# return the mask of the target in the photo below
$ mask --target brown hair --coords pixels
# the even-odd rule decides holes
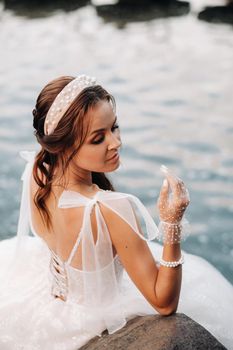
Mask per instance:
[[[33,126],[35,129],[34,134],[42,148],[37,155],[33,168],[33,176],[36,182],[39,187],[34,197],[34,202],[39,211],[42,218],[48,228],[52,227],[51,215],[46,203],[52,189],[52,184],[55,180],[55,176],[54,172],[58,165],[61,166],[63,176],[69,163],[77,153],[87,134],[88,126],[84,124],[85,117],[90,108],[92,108],[101,100],[106,100],[110,102],[115,106],[115,100],[108,92],[99,85],[88,87],[82,90],[81,92],[74,100],[59,122],[54,131],[49,135],[44,135],[44,124],[46,115],[55,98],[66,85],[75,78],[67,75],[56,79],[48,83],[41,91],[37,99],[35,108],[33,111]],[[104,173],[96,172],[92,172],[92,181],[102,189],[107,190],[114,190],[113,186]],[[69,156],[66,155],[69,150]]]

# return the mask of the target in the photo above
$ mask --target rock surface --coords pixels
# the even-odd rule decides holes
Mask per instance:
[[[132,0],[119,0],[117,4],[101,5],[96,6],[96,10],[98,15],[102,17],[106,21],[113,21],[121,23],[144,21],[150,20],[158,18],[164,18],[174,16],[179,16],[186,15],[190,10],[190,3],[187,1],[168,0],[158,1],[149,0],[143,1],[138,1],[133,2]]]
[[[137,317],[127,323],[127,325],[112,335],[108,335],[106,331],[102,334],[102,337],[95,337],[84,346],[79,349],[85,350],[139,350],[219,350],[227,349],[203,327],[185,315],[178,313],[167,317],[158,315],[152,315],[141,317]]]
[[[206,21],[216,23],[224,23],[233,24],[233,2],[229,1],[227,6],[208,6],[202,11],[198,14],[198,19]]]

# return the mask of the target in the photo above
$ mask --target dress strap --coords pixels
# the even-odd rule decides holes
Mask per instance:
[[[86,203],[83,217],[83,221],[81,229],[78,235],[78,237],[68,258],[67,260],[67,264],[70,265],[76,253],[85,232],[90,231],[89,233],[92,234],[91,229],[91,224],[90,219],[91,213],[98,201],[97,202],[97,198],[92,198],[94,199],[89,199]],[[96,216],[98,216],[99,212],[96,211]],[[77,204],[80,204],[79,200]],[[74,205],[74,201],[72,204]],[[88,229],[87,227],[88,224]]]
[[[82,195],[79,192],[70,190],[64,190],[61,195],[58,201],[58,207],[61,208],[65,208],[82,207],[86,207],[92,199]]]
[[[73,248],[67,260],[67,264],[70,265],[73,259],[78,248],[82,237],[81,238],[82,234],[82,231],[80,231],[80,232],[74,246],[73,247]]]

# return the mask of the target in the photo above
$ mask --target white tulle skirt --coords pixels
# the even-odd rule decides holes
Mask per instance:
[[[0,350],[64,350],[75,350],[87,343],[90,339],[104,331],[104,325],[98,320],[98,313],[91,312],[74,303],[65,303],[59,299],[55,299],[51,296],[48,275],[49,253],[45,245],[37,238],[29,238],[24,254],[17,266],[12,267],[12,258],[16,242],[16,238],[0,241]],[[182,312],[200,324],[216,337],[227,349],[233,349],[233,286],[210,264],[205,259],[184,252],[185,256],[185,262],[183,269],[182,288],[177,312]],[[144,298],[131,281],[124,271],[120,304],[124,310],[126,318],[130,319],[138,315],[156,314],[157,313]],[[151,249],[156,259],[162,255],[162,246],[156,243],[149,243]],[[82,325],[84,319],[90,326],[90,331],[84,331]],[[118,305],[110,309],[117,314]]]

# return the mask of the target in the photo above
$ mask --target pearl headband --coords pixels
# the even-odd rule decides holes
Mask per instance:
[[[96,84],[96,78],[83,75],[79,75],[73,80],[64,87],[61,92],[57,95],[50,108],[46,116],[44,126],[44,135],[50,135],[54,131],[60,120],[71,104],[81,91],[85,88],[92,86]]]

